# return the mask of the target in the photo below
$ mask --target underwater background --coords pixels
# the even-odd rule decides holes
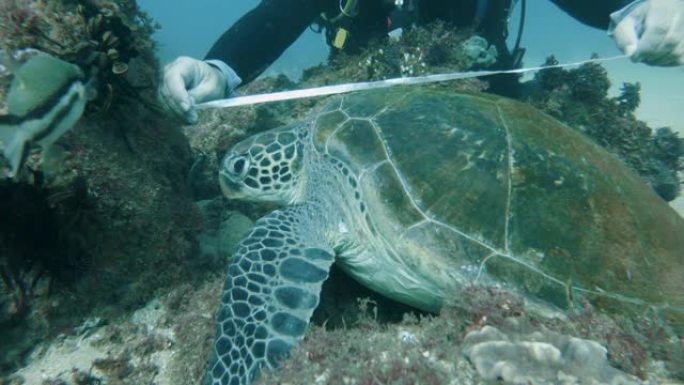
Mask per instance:
[[[248,0],[175,1],[147,0],[39,1],[3,0],[1,20],[21,21],[19,31],[6,24],[0,25],[2,36],[32,35],[29,43],[13,41],[18,47],[35,46],[73,62],[84,59],[67,48],[62,52],[39,35],[42,28],[93,44],[97,52],[115,49],[116,59],[101,66],[102,88],[77,125],[44,154],[33,154],[18,181],[0,180],[0,385],[199,384],[214,336],[214,323],[228,256],[257,219],[274,208],[268,205],[229,201],[221,196],[215,176],[222,155],[232,144],[264,129],[299,121],[320,103],[308,100],[203,112],[199,125],[187,127],[162,115],[154,101],[160,67],[182,54],[201,58],[218,35],[259,1]],[[482,342],[508,340],[521,358],[530,353],[520,347],[535,341],[556,348],[574,346],[585,353],[572,357],[564,356],[561,365],[568,376],[562,383],[621,381],[625,384],[680,384],[684,379],[684,350],[681,335],[652,308],[632,318],[599,313],[588,302],[557,318],[540,319],[533,315],[522,296],[494,287],[470,287],[438,316],[415,312],[367,290],[335,269],[306,339],[279,373],[265,373],[261,384],[479,384],[495,371],[471,354]],[[547,91],[559,98],[563,107],[553,116],[573,126],[587,123],[581,112],[599,105],[613,126],[591,121],[595,136],[654,187],[664,177],[670,187],[684,168],[684,143],[668,133],[659,138],[654,130],[665,125],[680,133],[684,130],[684,67],[662,69],[635,64],[626,59],[559,71],[546,71],[526,77],[534,84],[564,83]],[[586,60],[595,52],[602,58],[620,54],[605,32],[582,25],[547,1],[531,0],[522,44],[527,50],[524,66],[538,66],[553,54],[560,63]],[[303,76],[301,71],[324,61],[328,50],[322,36],[309,31],[259,79],[241,90],[246,94],[366,79],[352,69],[356,62],[316,68]],[[634,113],[650,127],[637,123],[621,89],[623,82],[641,82],[641,103]],[[595,100],[585,102],[558,90],[586,77],[599,86],[583,89]],[[545,361],[534,367],[518,366],[542,383],[559,368]],[[477,79],[454,86],[456,90],[478,91],[486,87]],[[536,95],[528,101],[548,113],[548,95]],[[97,4],[80,21],[77,3]],[[510,30],[514,39],[518,12],[514,10]],[[60,20],[49,6],[70,12]],[[54,26],[59,23],[67,30],[74,23],[72,35]],[[600,86],[612,82],[609,95]],[[464,36],[451,35],[460,45]],[[51,29],[38,22],[43,17]],[[290,80],[275,76],[284,73]]]

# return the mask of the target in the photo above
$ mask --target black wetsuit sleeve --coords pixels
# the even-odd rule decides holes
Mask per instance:
[[[313,21],[322,9],[320,0],[262,0],[256,7],[244,15],[223,34],[214,44],[204,59],[217,59],[226,63],[242,78],[243,84],[248,83],[259,75],[289,47]]]
[[[609,16],[612,12],[616,11],[631,3],[634,0],[551,0],[558,6],[566,12],[578,20],[588,25],[602,29],[607,29],[610,21]]]

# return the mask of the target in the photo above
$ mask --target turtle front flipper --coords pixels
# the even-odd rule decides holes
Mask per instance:
[[[218,314],[217,333],[205,381],[206,385],[246,385],[255,379],[262,367],[276,368],[278,363],[303,336],[314,310],[318,304],[322,284],[327,277],[334,258],[331,250],[311,245],[312,240],[305,241],[299,234],[306,234],[300,226],[300,220],[303,215],[302,206],[274,212],[256,222],[254,229],[241,243],[229,267]]]

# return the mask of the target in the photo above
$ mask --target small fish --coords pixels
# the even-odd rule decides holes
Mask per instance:
[[[41,52],[21,64],[17,63],[8,51],[6,53],[4,63],[14,76],[7,97],[8,114],[0,117],[0,141],[4,146],[4,155],[10,163],[11,169],[10,177],[15,177],[24,163],[32,146],[39,146],[44,149],[54,142],[73,126],[81,118],[86,102],[86,88],[83,82],[85,76],[78,66]]]

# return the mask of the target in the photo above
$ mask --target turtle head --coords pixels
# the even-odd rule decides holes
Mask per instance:
[[[238,143],[226,153],[220,165],[219,174],[220,185],[225,196],[231,199],[241,199],[253,201],[266,201],[287,204],[293,203],[299,200],[300,192],[299,183],[302,166],[303,146],[295,130],[291,127],[284,127],[256,135]]]

